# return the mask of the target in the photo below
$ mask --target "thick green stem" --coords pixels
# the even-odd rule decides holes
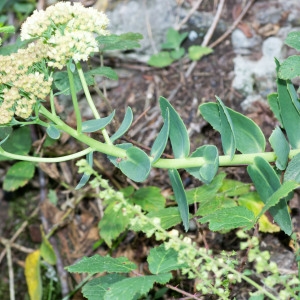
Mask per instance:
[[[38,157],[19,155],[6,152],[3,148],[0,147],[0,155],[9,158],[16,160],[28,161],[33,162],[38,162],[51,163],[62,162],[79,158],[80,157],[84,156],[89,153],[93,151],[93,149],[92,148],[88,148],[79,152],[69,155],[58,157],[48,158]]]
[[[53,115],[56,115],[56,113],[54,101],[54,96],[53,91],[51,88],[50,95],[50,101],[51,111]]]
[[[72,72],[70,68],[70,63],[68,63],[67,66],[67,70],[69,81],[70,89],[73,105],[74,110],[76,118],[77,128],[77,132],[80,133],[82,132],[82,126],[81,115],[78,103],[75,86],[73,73]]]
[[[76,63],[77,70],[79,75],[84,92],[88,103],[96,119],[100,119],[101,118],[95,105],[93,100],[91,96],[85,79],[84,74],[82,70],[81,64],[79,63],[80,62]],[[111,142],[107,132],[106,129],[102,129],[102,133],[106,143],[108,144],[112,144],[112,142]]]
[[[6,152],[0,148],[0,153],[1,155],[15,159],[29,161],[58,162],[80,157],[92,151],[97,151],[112,156],[125,159],[126,157],[126,151],[113,145],[100,142],[86,135],[75,130],[66,124],[58,117],[51,114],[46,108],[41,105],[40,108],[40,113],[44,115],[48,119],[58,126],[57,127],[70,135],[74,138],[92,148],[90,148],[72,155],[54,158],[34,158],[27,156],[16,155]],[[265,153],[242,154],[236,154],[231,161],[228,155],[219,157],[219,167],[232,166],[248,165],[253,163],[255,157],[259,156],[270,162],[275,162],[276,156],[274,152],[263,152]],[[183,169],[195,167],[200,167],[204,165],[206,161],[200,157],[198,158],[163,159],[159,159],[155,164],[151,165],[156,168],[171,169]],[[290,151],[289,157],[290,159],[300,152],[300,149],[295,149]],[[152,161],[151,157],[148,158]]]
[[[126,151],[113,145],[114,144],[108,144],[100,142],[82,133],[77,133],[79,132],[75,130],[63,122],[59,117],[55,116],[52,115],[45,107],[41,106],[40,109],[40,113],[55,124],[56,124],[58,128],[67,133],[79,141],[80,141],[90,147],[95,151],[98,151],[105,154],[113,156],[122,158],[126,158]]]

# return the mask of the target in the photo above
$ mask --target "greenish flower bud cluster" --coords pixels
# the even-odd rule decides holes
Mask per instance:
[[[25,119],[30,116],[36,103],[41,100],[43,100],[50,94],[53,79],[49,74],[49,68],[54,68],[63,69],[71,58],[74,62],[86,61],[90,55],[99,50],[95,35],[108,35],[106,28],[109,22],[105,14],[92,8],[85,8],[79,3],[59,2],[49,7],[45,10],[35,11],[23,24],[21,28],[21,40],[28,40],[35,39],[35,41],[30,43],[25,49],[19,49],[17,53],[5,56],[0,55],[0,124],[6,124],[10,122],[15,115]]]

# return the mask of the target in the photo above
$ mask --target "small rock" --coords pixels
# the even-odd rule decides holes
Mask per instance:
[[[282,8],[280,7],[270,6],[269,3],[257,3],[257,7],[259,4],[261,7],[260,9],[260,7],[256,10],[255,11],[255,16],[258,22],[262,25],[269,24],[269,23],[274,24],[278,23],[281,20],[282,16]],[[264,6],[266,6],[268,7],[266,10]]]
[[[126,53],[126,56],[146,63],[152,55],[161,50],[161,45],[165,42],[167,30],[174,27],[177,24],[189,13],[191,7],[178,6],[176,0],[164,0],[162,6],[162,1],[158,0],[145,1],[137,0],[131,0],[118,4],[112,11],[108,11],[107,15],[110,20],[110,25],[109,29],[112,33],[119,34],[130,32],[135,32],[140,33],[144,36],[141,42],[141,47],[130,53]],[[199,45],[214,19],[214,15],[209,12],[200,12],[196,11],[183,26],[179,31],[190,33],[183,46],[187,47],[193,44]],[[227,27],[224,21],[220,20],[214,33],[214,38],[226,31]]]
[[[237,56],[234,60],[234,71],[235,75],[232,86],[240,93],[246,97],[245,103],[241,104],[245,108],[258,98],[266,99],[267,95],[276,89],[275,81],[276,75],[276,66],[274,58],[281,59],[282,57],[283,42],[277,37],[270,37],[263,42],[262,49],[262,53],[263,55],[259,61],[250,61],[247,57]]]
[[[250,38],[246,37],[246,35],[239,29],[235,29],[232,34],[231,37],[232,45],[236,54],[249,54],[253,52],[258,49],[258,48],[261,44],[261,37],[257,35],[253,32],[253,36]]]
[[[140,33],[145,37],[141,41],[141,47],[135,51],[138,55],[133,58],[146,62],[153,53],[160,50],[160,46],[165,40],[167,29],[173,27],[176,21],[176,1],[172,0],[164,0],[164,5],[161,5],[161,0],[144,1],[136,0],[132,0],[125,3],[121,3],[115,7],[113,11],[107,12],[107,15],[110,20],[110,24],[109,28],[112,33],[117,34],[132,32]],[[149,39],[149,30],[151,30],[152,37]]]

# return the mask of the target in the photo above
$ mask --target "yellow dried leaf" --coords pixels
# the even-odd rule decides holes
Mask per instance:
[[[263,208],[264,204],[256,192],[252,192],[241,196],[238,200],[239,205],[243,206],[247,208],[253,212],[255,216],[257,216]],[[259,219],[258,221],[259,225],[259,231],[271,233],[280,231],[280,227],[274,223],[271,222],[266,215],[262,215]]]
[[[40,250],[37,250],[27,256],[25,262],[25,274],[28,290],[29,295],[31,300],[38,300],[42,299],[42,286],[40,270]]]

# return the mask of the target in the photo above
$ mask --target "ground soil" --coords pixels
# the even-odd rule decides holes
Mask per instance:
[[[131,105],[134,115],[134,125],[124,139],[146,148],[151,146],[162,124],[158,102],[160,96],[170,99],[172,104],[182,118],[189,131],[192,151],[204,144],[215,144],[222,153],[220,137],[199,115],[198,106],[202,103],[215,100],[215,95],[219,96],[227,106],[249,116],[257,122],[267,137],[277,123],[266,103],[257,103],[251,111],[242,111],[240,104],[244,97],[232,89],[234,52],[229,37],[213,49],[214,53],[201,59],[190,76],[185,79],[184,74],[191,63],[188,61],[179,62],[163,69],[156,69],[135,61],[122,59],[115,57],[106,58],[104,64],[120,70],[118,86],[106,89],[111,108],[115,109],[120,122],[126,107]],[[43,224],[50,228],[56,223],[61,222],[59,230],[55,236],[55,246],[61,257],[63,266],[69,265],[83,256],[88,256],[96,253],[105,254],[110,250],[104,245],[94,251],[93,246],[99,239],[97,225],[101,217],[102,209],[93,195],[88,195],[90,191],[74,192],[70,187],[76,186],[78,178],[74,161],[40,168],[45,172],[37,172],[34,180],[23,188],[13,193],[7,193],[0,189],[0,236],[10,239],[40,201],[40,197],[50,189],[55,191],[58,197],[58,207],[45,202],[23,230],[16,242],[21,245],[33,249],[38,247],[41,241],[39,226]],[[140,235],[129,232],[120,242],[119,246],[112,251],[113,256],[125,255],[143,267],[147,253],[155,242]],[[233,231],[227,234],[211,233],[204,225],[202,231],[206,236],[209,247],[216,251],[238,249],[238,242]],[[110,179],[113,185],[117,188],[136,184],[128,180],[109,164],[104,156],[99,155],[94,167],[106,177]],[[285,259],[292,254],[292,250],[288,245],[288,239],[282,234],[258,234],[265,248],[272,249],[273,254],[286,253]],[[23,299],[26,292],[23,273],[24,261],[26,256],[24,252],[13,249],[13,263],[15,267],[15,286],[17,299]],[[169,180],[164,170],[154,169],[146,182],[137,186],[149,185],[158,186],[166,195],[171,193]],[[82,147],[63,135],[63,141],[57,146],[48,148],[46,155],[59,155],[78,151]],[[0,265],[0,299],[8,299],[8,283],[7,264],[4,256]],[[244,167],[225,169],[228,177],[246,182],[251,182]],[[232,13],[238,2],[242,5],[244,1],[235,1],[231,0],[226,2],[222,16],[228,24],[233,24]],[[201,183],[188,176],[185,172],[180,172],[187,188],[201,185]],[[233,290],[233,294],[239,299],[245,299],[249,287],[245,285],[238,291]],[[251,9],[242,21],[250,26],[255,19],[255,13]],[[212,11],[217,1],[205,1],[201,9]],[[99,111],[105,115],[111,109],[102,101],[99,105]],[[0,162],[2,179],[11,162]],[[80,282],[81,276],[75,275],[67,280],[73,286]],[[41,131],[33,128],[33,132],[36,136],[36,147],[42,137]],[[296,195],[293,213],[298,214],[299,201]],[[61,223],[62,215],[70,208],[70,215]],[[193,285],[189,283],[183,287],[193,294]],[[289,268],[297,268],[291,255]],[[69,125],[75,120],[71,113],[67,118]],[[83,299],[78,292],[72,299]],[[81,196],[85,198],[80,203],[75,203]],[[167,299],[180,299],[178,294]],[[41,189],[41,183],[44,179],[45,185]],[[166,154],[172,155],[167,148]],[[4,249],[0,244],[0,252]],[[216,299],[210,297],[200,299]],[[271,1],[274,6],[277,1]]]

